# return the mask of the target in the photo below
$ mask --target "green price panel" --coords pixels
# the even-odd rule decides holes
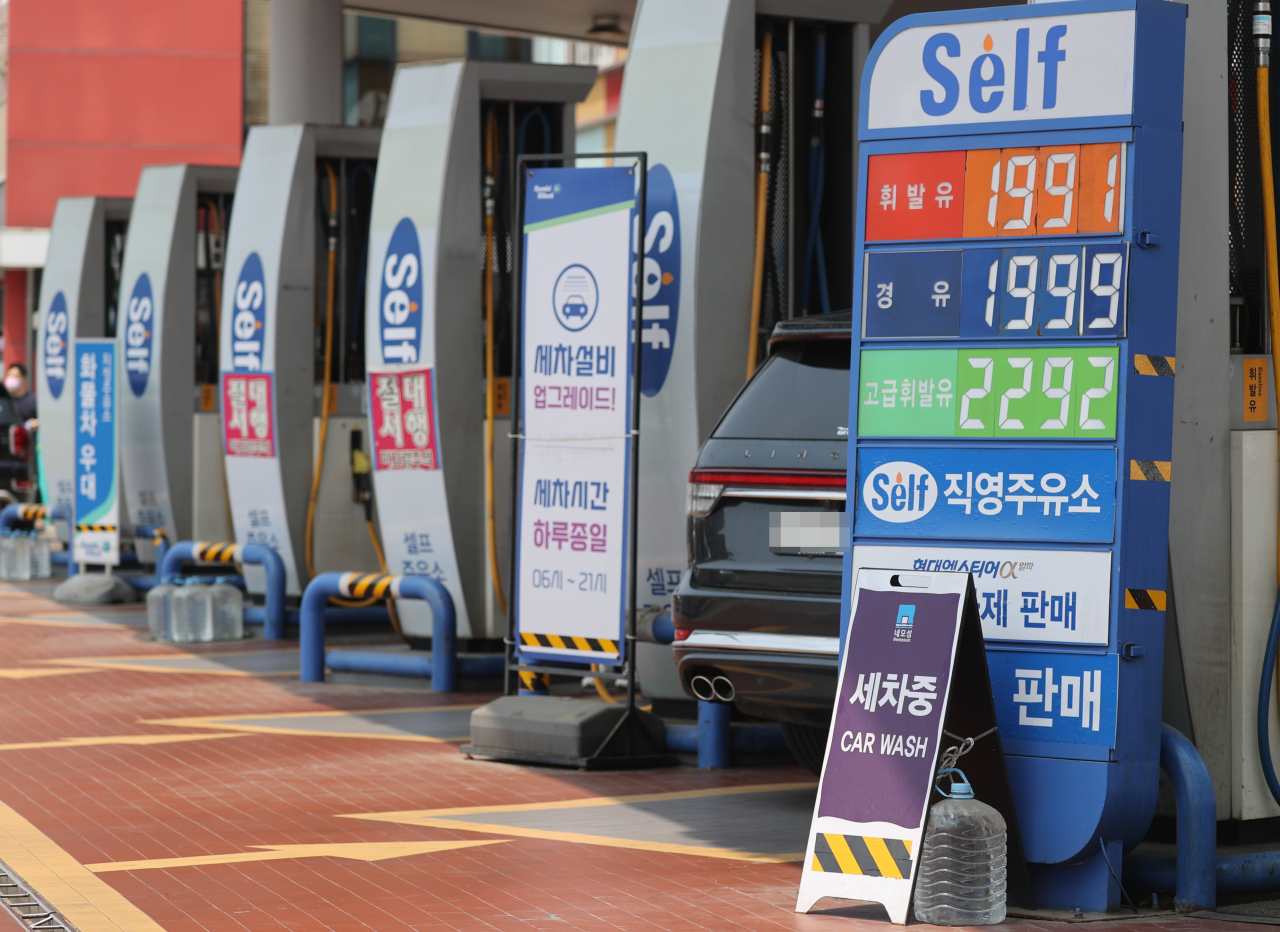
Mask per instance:
[[[1116,435],[1119,348],[1094,346],[1082,348],[862,350],[858,432],[861,437],[931,437],[1113,439]]]

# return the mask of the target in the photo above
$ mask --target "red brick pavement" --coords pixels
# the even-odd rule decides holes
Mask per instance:
[[[235,737],[151,746],[112,745],[0,751],[0,798],[82,864],[248,852],[255,845],[494,838],[482,834],[340,818],[355,813],[533,802],[806,780],[796,766],[709,773],[686,767],[643,773],[581,773],[465,760],[453,745],[331,737],[247,734]],[[108,873],[97,875],[170,932],[253,930],[549,930],[754,930],[885,929],[887,924],[868,906],[798,917],[793,911],[799,864],[764,864],[514,837],[497,844],[373,862],[324,857]],[[70,675],[0,680],[0,743],[136,734],[193,733],[187,729],[141,724],[139,720],[195,716],[382,709],[483,701],[487,698],[324,684],[306,685],[287,679],[97,670]],[[136,629],[38,626],[0,623],[4,649],[0,668],[24,667],[48,659],[179,653],[176,648],[147,641]],[[1204,920],[1168,918],[1090,924],[1098,932],[1191,932],[1259,928]],[[0,589],[0,617],[37,616],[62,610],[43,600],[8,598]],[[1063,929],[1061,923],[1009,922],[1006,929]],[[262,642],[248,642],[241,649],[262,649]]]

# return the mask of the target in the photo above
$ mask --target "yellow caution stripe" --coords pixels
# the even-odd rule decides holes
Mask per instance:
[[[1159,590],[1135,589],[1125,589],[1125,608],[1132,609],[1165,611],[1167,600],[1166,592]]]
[[[196,560],[207,562],[235,562],[238,551],[238,545],[234,542],[197,542],[192,549]]]
[[[818,833],[815,838],[814,853],[811,870],[821,872],[851,874],[909,880],[911,876],[911,842],[907,840],[866,836],[853,836],[834,833]]]
[[[1136,373],[1150,376],[1175,377],[1175,357],[1158,356],[1154,355],[1134,354],[1134,368]]]
[[[20,516],[22,520],[32,521],[46,517],[48,511],[47,506],[41,505],[22,505],[20,508]]]
[[[375,573],[352,573],[345,574],[340,585],[347,597],[362,599],[370,596],[380,599],[386,597],[388,589],[392,587],[398,578],[394,575]]]
[[[112,525],[98,524],[77,524],[75,528],[77,532],[112,532],[116,530],[116,526]]]
[[[1134,459],[1130,461],[1130,473],[1129,477],[1131,480],[1165,482],[1171,481],[1171,461],[1155,461]]]
[[[521,642],[524,646],[574,650],[612,654],[616,655],[618,651],[617,642],[607,639],[600,639],[544,634],[537,634],[521,632]]]
[[[527,691],[543,693],[549,692],[550,680],[550,674],[542,674],[525,671],[519,671],[520,688]]]

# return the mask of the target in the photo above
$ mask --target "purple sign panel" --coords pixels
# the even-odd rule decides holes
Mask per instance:
[[[928,797],[920,791],[931,784],[960,616],[960,594],[904,588],[884,592],[860,588],[846,643],[858,647],[848,650],[841,679],[817,815],[863,823],[888,821],[905,829],[919,829]]]

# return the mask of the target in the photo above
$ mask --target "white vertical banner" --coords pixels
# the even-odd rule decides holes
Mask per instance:
[[[630,255],[637,168],[526,168],[522,300],[520,467],[515,608],[517,651],[521,660],[568,659],[615,664],[623,662],[628,577],[631,432],[632,263]]]

